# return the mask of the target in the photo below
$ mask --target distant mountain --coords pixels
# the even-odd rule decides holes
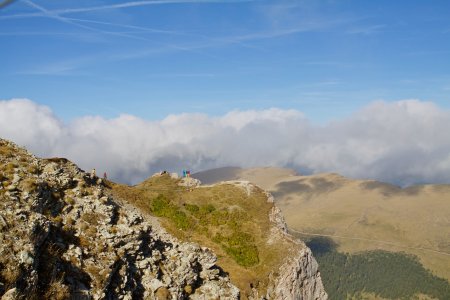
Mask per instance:
[[[217,168],[195,173],[191,176],[200,180],[204,184],[212,184],[230,180],[247,180],[251,182],[256,183],[262,187],[265,188],[272,183],[286,178],[287,177],[299,175],[294,170],[272,167],[256,168],[244,169],[237,167],[223,167],[221,168]]]
[[[241,168],[237,167],[221,167],[223,168],[218,168],[192,174],[192,177],[200,180],[202,184],[207,185],[213,184],[216,183],[223,181],[233,180],[237,179],[239,174],[242,170]]]

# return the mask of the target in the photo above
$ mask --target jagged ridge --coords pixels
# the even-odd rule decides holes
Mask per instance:
[[[186,299],[239,299],[239,290],[230,280],[227,273],[217,266],[216,257],[209,249],[191,243],[181,242],[169,234],[161,227],[156,219],[142,214],[135,208],[114,198],[101,179],[93,178],[66,159],[39,159],[10,142],[0,139],[0,291],[1,299]],[[272,233],[267,243],[285,241],[297,245],[281,266],[269,274],[267,290],[262,294],[255,288],[248,299],[327,299],[316,264],[309,249],[301,242],[293,239],[287,234],[285,222],[279,210],[274,206],[270,214]],[[237,183],[248,191],[255,187],[247,183]]]

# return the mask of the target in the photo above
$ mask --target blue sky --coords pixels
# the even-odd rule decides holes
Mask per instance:
[[[272,107],[301,110],[313,121],[322,122],[343,117],[375,100],[395,101],[403,99],[419,99],[433,102],[446,109],[450,104],[450,1],[213,1],[42,1],[16,1],[0,10],[0,99],[26,98],[51,108],[65,122],[84,115],[99,115],[110,119],[126,112],[145,119],[161,119],[172,113],[199,112],[211,115],[222,115],[233,110],[264,109]]]

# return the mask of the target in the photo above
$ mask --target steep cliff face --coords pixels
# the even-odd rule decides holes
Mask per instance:
[[[261,242],[260,263],[254,267],[242,267],[232,270],[222,269],[212,251],[197,244],[181,241],[168,234],[155,217],[149,216],[127,202],[115,198],[102,180],[84,172],[66,159],[39,159],[12,143],[0,139],[0,299],[226,299],[326,299],[317,265],[308,248],[301,242],[292,238],[287,232],[287,228],[280,210],[275,206],[270,205],[268,234],[264,233]],[[250,284],[251,290],[241,291],[236,286],[243,286],[235,271],[256,272],[264,267],[264,253],[269,248],[271,257],[278,255],[277,264],[266,270],[258,287]],[[247,182],[234,182],[247,196],[256,195],[259,188]],[[198,183],[189,186],[185,195],[196,195],[192,190]],[[270,194],[262,195],[262,201],[274,201]],[[240,211],[238,206],[231,206],[232,212]],[[262,229],[249,221],[246,225]],[[284,254],[279,249],[286,249]]]
[[[269,284],[266,295],[261,299],[319,299],[324,300],[329,299],[324,289],[317,263],[313,256],[311,251],[304,243],[299,240],[294,238],[288,234],[286,223],[280,209],[274,205],[269,215],[269,219],[274,225],[271,230],[274,237],[286,239],[297,245],[296,250],[291,256],[287,257],[284,263],[279,269],[276,276],[272,277]],[[268,193],[268,201],[273,201],[273,196]]]
[[[1,299],[65,299],[71,297],[78,299],[210,299],[216,298],[238,299],[239,291],[216,265],[216,257],[211,251],[194,244],[180,242],[166,233],[163,229],[147,221],[136,211],[123,206],[105,193],[105,188],[99,178],[92,178],[67,160],[61,159],[40,160],[9,142],[0,140],[0,289]]]

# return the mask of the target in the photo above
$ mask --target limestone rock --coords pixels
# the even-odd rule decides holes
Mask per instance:
[[[179,183],[180,186],[184,186],[190,188],[194,188],[200,186],[201,183],[200,180],[190,177],[185,177],[181,179]]]
[[[15,288],[13,288],[9,290],[5,293],[3,295],[1,298],[1,300],[15,300],[17,297],[17,289]]]
[[[328,298],[323,286],[318,269],[318,264],[312,256],[311,250],[305,246],[305,247],[298,252],[296,256],[288,259],[286,263],[279,268],[279,274],[276,280],[272,282],[268,289],[268,292],[265,298],[270,299],[326,299]]]

